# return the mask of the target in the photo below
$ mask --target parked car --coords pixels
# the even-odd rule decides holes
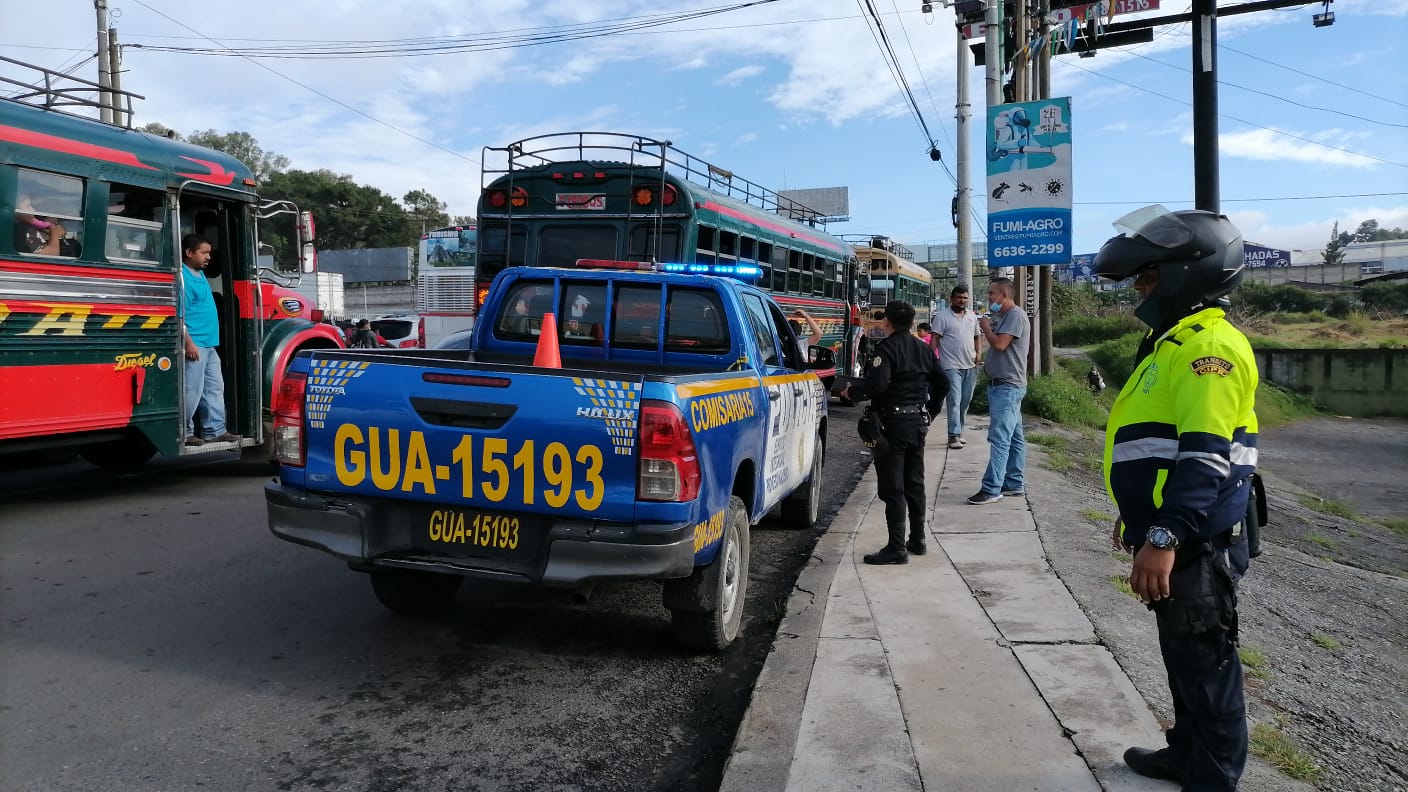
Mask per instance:
[[[424,346],[424,336],[422,320],[420,316],[413,314],[409,315],[396,315],[384,316],[370,321],[371,329],[390,346],[396,348],[420,348]]]

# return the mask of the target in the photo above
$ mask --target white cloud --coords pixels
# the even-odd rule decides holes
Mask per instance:
[[[759,75],[765,73],[765,67],[758,65],[748,65],[733,70],[724,75],[717,80],[717,84],[728,86],[736,86],[745,80]]]
[[[1267,212],[1253,209],[1229,211],[1228,216],[1242,233],[1245,239],[1272,246],[1292,250],[1315,250],[1325,246],[1336,221],[1341,231],[1353,231],[1365,220],[1376,219],[1381,227],[1408,227],[1408,206],[1401,205],[1388,207],[1369,206],[1343,209],[1331,216],[1292,225],[1277,225]]]
[[[1108,124],[1101,128],[1100,132],[1116,132],[1128,130],[1132,128],[1128,122],[1124,121]]]
[[[1379,162],[1366,156],[1328,147],[1364,137],[1367,133],[1333,129],[1310,133],[1291,132],[1305,141],[1290,137],[1272,129],[1253,129],[1242,132],[1219,134],[1219,151],[1222,156],[1269,161],[1291,161],[1360,168],[1375,168]],[[1194,139],[1190,131],[1183,136],[1183,143],[1191,145]],[[1327,145],[1318,145],[1308,141],[1315,141]]]
[[[739,136],[735,141],[735,145],[744,145],[756,141],[758,138],[758,133],[750,131]]]

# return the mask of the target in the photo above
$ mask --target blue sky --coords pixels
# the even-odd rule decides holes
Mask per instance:
[[[899,92],[855,0],[777,0],[741,10],[630,34],[495,51],[378,59],[248,59],[127,48],[124,87],[147,96],[138,106],[138,124],[157,120],[180,130],[250,131],[266,149],[287,155],[297,168],[331,168],[399,196],[411,188],[429,188],[456,214],[472,214],[480,182],[479,149],[546,132],[599,129],[668,138],[680,148],[771,188],[849,186],[852,222],[831,225],[832,233],[880,233],[913,243],[953,241],[948,209],[953,188]],[[1408,0],[1339,0],[1331,28],[1312,27],[1317,4],[1220,20],[1222,206],[1250,240],[1292,249],[1321,247],[1334,221],[1351,230],[1365,217],[1408,228]],[[1184,25],[1163,28],[1154,42],[1083,59],[1060,55],[1053,72],[1053,94],[1073,97],[1075,252],[1091,252],[1113,232],[1109,221],[1147,202],[1192,207],[1190,34]],[[662,3],[639,0],[509,0],[478,4],[443,0],[320,0],[316,5],[265,0],[194,4],[163,0],[110,0],[123,43],[219,48],[202,34],[231,47],[269,45],[267,40],[338,41],[474,35],[724,6],[724,0]],[[951,12],[938,3],[926,18],[916,0],[874,0],[936,143],[950,164],[954,158],[955,38]],[[79,63],[94,42],[94,14],[90,0],[28,4],[4,0],[0,53],[55,68]],[[974,68],[968,80],[981,119],[983,69]],[[1154,16],[1184,12],[1186,0],[1166,0]],[[984,196],[981,158],[971,168],[977,197]],[[1390,195],[1299,200],[1266,199],[1386,193]],[[982,156],[981,124],[974,124],[973,152]],[[90,60],[75,73],[92,78],[97,71]]]

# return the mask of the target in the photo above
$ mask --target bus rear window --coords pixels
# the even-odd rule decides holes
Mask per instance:
[[[535,265],[547,267],[573,267],[578,259],[592,259],[615,260],[617,256],[617,228],[596,226],[572,227],[557,226],[544,228],[539,232],[537,253]]]

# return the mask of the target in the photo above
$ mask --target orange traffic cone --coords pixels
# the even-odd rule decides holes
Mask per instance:
[[[556,368],[561,368],[561,362],[555,317],[553,313],[546,313],[542,320],[538,344],[535,355],[533,365],[537,367]]]

